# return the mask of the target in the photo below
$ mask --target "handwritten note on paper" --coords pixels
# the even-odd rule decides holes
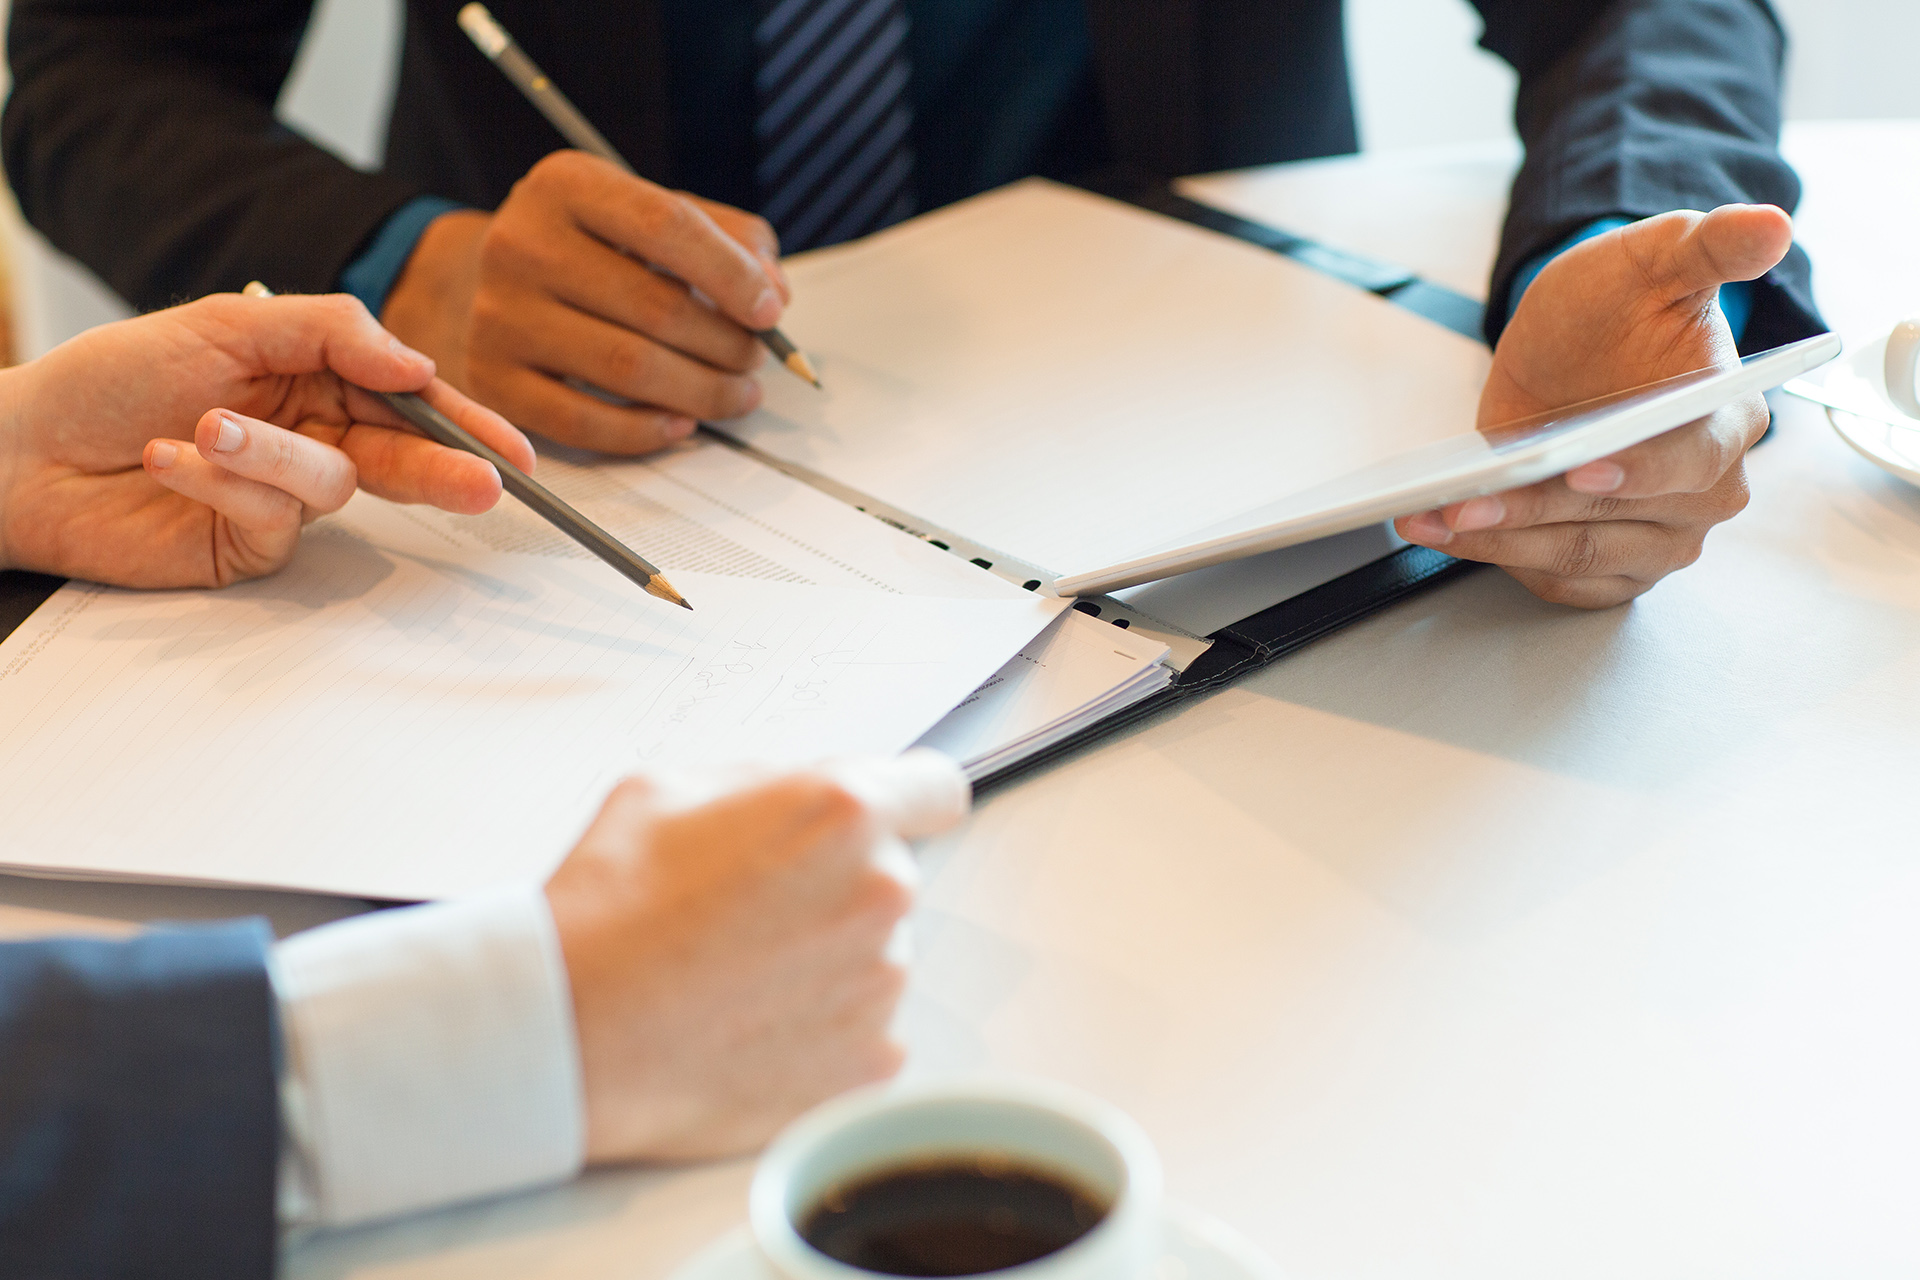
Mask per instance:
[[[1043,628],[1058,602],[928,598],[689,574],[675,575],[696,612],[661,605],[600,564],[464,548],[384,503],[362,497],[313,533],[288,571],[222,592],[134,593],[71,584],[0,649],[0,809],[6,816],[5,863],[38,871],[259,884],[389,898],[437,898],[548,871],[564,854],[615,778],[645,764],[757,759],[779,763],[906,747]]]

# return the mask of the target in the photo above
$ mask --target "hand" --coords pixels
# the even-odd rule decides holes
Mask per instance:
[[[691,434],[697,421],[738,417],[758,406],[761,392],[751,375],[764,353],[753,332],[775,326],[789,297],[772,230],[756,216],[656,186],[582,152],[561,150],[536,163],[495,213],[450,212],[430,224],[397,281],[381,316],[393,331],[437,359],[448,380],[525,426],[566,444],[632,455],[662,448]],[[569,377],[633,403],[614,405],[567,384]]]
[[[28,365],[0,374],[0,565],[135,587],[209,587],[270,573],[290,559],[304,524],[345,504],[357,486],[399,502],[426,502],[463,514],[488,510],[502,489],[492,464],[416,437],[384,402],[360,389],[416,391],[517,464],[531,470],[535,459],[526,439],[496,415],[433,379],[433,363],[384,332],[358,301],[344,296],[261,299],[219,294],[184,306],[90,330]]]
[[[1756,279],[1782,259],[1791,245],[1791,221],[1774,206],[1733,206],[1707,213],[1677,212],[1653,217],[1580,243],[1548,264],[1525,294],[1496,351],[1478,414],[1484,428],[1697,369],[1734,363],[1739,357],[1715,295],[1723,283]],[[1763,397],[1755,395],[1681,428],[1552,480],[1396,521],[1401,537],[1465,558],[1499,564],[1536,595],[1553,602],[1599,609],[1629,600],[1699,557],[1707,532],[1743,509],[1749,497],[1743,458],[1770,420]]]
[[[882,868],[888,851],[905,858],[896,836],[933,834],[964,812],[965,787],[950,762],[938,762],[953,799],[929,817],[902,817],[822,774],[802,774],[759,783],[702,804],[677,799],[671,786],[636,778],[623,783],[546,888],[572,986],[586,1101],[589,1161],[704,1158],[755,1148],[796,1115],[835,1093],[894,1074],[903,1054],[887,1032],[906,974],[887,952],[912,896],[900,875]],[[925,773],[929,753],[913,753],[890,766]]]

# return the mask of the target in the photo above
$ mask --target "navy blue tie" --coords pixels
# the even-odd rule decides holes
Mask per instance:
[[[762,213],[780,234],[783,250],[791,252],[856,238],[903,219],[913,212],[912,110],[908,94],[910,67],[906,46],[908,23],[903,0],[773,0],[755,30],[758,161],[756,171]]]

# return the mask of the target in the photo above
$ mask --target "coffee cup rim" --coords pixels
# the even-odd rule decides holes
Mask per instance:
[[[1004,1075],[971,1075],[867,1086],[842,1095],[805,1114],[778,1135],[759,1161],[749,1192],[749,1221],[753,1238],[779,1274],[790,1277],[807,1275],[848,1280],[873,1280],[883,1274],[853,1267],[818,1251],[803,1238],[788,1212],[787,1190],[805,1160],[821,1143],[846,1127],[878,1115],[942,1101],[1001,1103],[1054,1112],[1090,1131],[1114,1149],[1122,1179],[1106,1219],[1087,1236],[1060,1251],[1019,1266],[985,1274],[1012,1279],[1041,1275],[1133,1216],[1159,1210],[1162,1174],[1157,1152],[1142,1128],[1126,1112],[1096,1097],[1058,1082]]]

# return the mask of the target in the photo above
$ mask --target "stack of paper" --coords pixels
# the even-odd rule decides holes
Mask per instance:
[[[7,814],[7,862],[36,869],[256,883],[391,898],[440,897],[551,869],[620,775],[649,766],[756,760],[782,764],[906,748],[1044,627],[1059,605],[1017,592],[999,599],[957,599],[679,574],[695,612],[659,604],[600,563],[467,551],[364,496],[316,531],[283,574],[218,593],[137,593],[69,585],[0,649],[0,811]]]
[[[138,593],[70,583],[0,648],[0,809],[6,816],[5,866],[42,873],[255,884],[394,899],[438,898],[548,871],[565,853],[618,776],[649,766],[744,760],[789,764],[852,754],[898,752],[926,735],[976,765],[1085,719],[1122,691],[1169,678],[1160,646],[1020,589],[711,442],[651,463],[543,464],[542,476],[599,520],[650,549],[697,607],[690,613],[655,601],[509,503],[477,521],[358,496],[343,513],[312,526],[293,564],[276,576],[219,592]]]
[[[921,739],[918,745],[933,747],[963,762],[970,777],[977,779],[1044,750],[1088,726],[1169,686],[1175,673],[1164,662],[1168,646],[1143,636],[1099,622],[1077,611],[1067,611]]]

